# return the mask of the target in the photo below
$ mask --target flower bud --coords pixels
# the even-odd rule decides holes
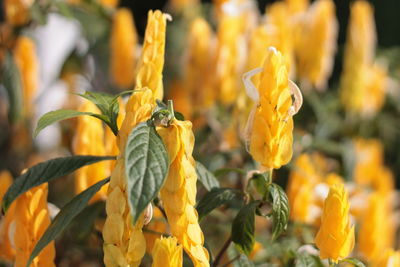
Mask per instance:
[[[353,249],[355,240],[354,233],[354,226],[350,225],[349,209],[350,207],[345,189],[343,184],[337,184],[330,187],[329,194],[324,203],[321,221],[321,225],[315,239],[315,243],[320,250],[320,259],[330,259],[336,263],[340,260],[345,258],[350,254]]]

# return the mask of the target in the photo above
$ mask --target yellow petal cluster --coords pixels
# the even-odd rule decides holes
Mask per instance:
[[[234,103],[238,95],[239,90],[241,69],[244,67],[244,61],[243,54],[245,53],[246,45],[243,34],[245,29],[245,25],[244,16],[238,15],[234,15],[223,13],[218,27],[217,38],[218,40],[216,70],[216,84],[219,101],[226,106]]]
[[[304,84],[308,84],[318,89],[325,89],[330,73],[331,75],[333,64],[333,58],[336,48],[336,41],[338,28],[335,13],[335,3],[331,0],[318,0],[313,2],[301,21],[300,32],[301,38],[298,39],[296,45],[296,53],[298,57],[297,68],[298,74],[301,80]]]
[[[105,156],[104,133],[103,123],[99,119],[89,116],[81,116],[77,118],[77,124],[72,146],[74,154],[79,155],[88,155]],[[83,167],[77,170],[75,177],[75,192],[78,194],[85,190],[89,187],[103,179],[109,176],[108,162],[103,161],[87,166]],[[101,113],[93,103],[86,99],[79,108],[79,111],[84,112]],[[95,201],[106,198],[107,191],[107,187],[103,186],[94,196],[91,201]]]
[[[7,23],[13,25],[19,26],[24,24],[28,22],[30,18],[30,10],[29,10],[34,1],[35,0],[5,0],[4,3],[5,18]]]
[[[330,259],[336,263],[340,260],[347,257],[353,249],[355,240],[354,233],[354,226],[350,225],[349,209],[350,207],[345,189],[343,184],[338,184],[330,187],[329,193],[324,203],[323,212],[321,220],[321,225],[315,239],[315,242],[320,251],[320,259]]]
[[[152,253],[153,258],[153,262],[152,267],[181,267],[183,263],[183,256],[182,245],[178,244],[176,237],[170,237],[166,238],[162,237],[155,241],[154,247]]]
[[[104,262],[107,267],[130,266],[130,267],[139,266],[142,258],[146,250],[146,242],[142,231],[143,223],[143,217],[141,217],[135,225],[133,225],[127,198],[126,193],[126,182],[124,160],[124,148],[129,134],[136,125],[149,119],[155,106],[155,100],[150,89],[145,88],[141,90],[136,90],[130,97],[126,106],[126,114],[119,133],[118,145],[120,151],[115,168],[112,173],[107,196],[106,207],[107,217],[103,229],[103,235],[104,243],[103,247],[104,253]]]
[[[12,222],[15,208],[15,203],[13,203],[7,212],[4,216],[0,221],[0,259],[11,261],[13,260],[15,255],[15,251],[11,243],[9,236],[9,232],[10,226]],[[7,171],[0,171],[0,200],[2,200],[6,192],[12,183],[13,181],[11,174]]]
[[[304,223],[314,223],[316,218],[312,212],[313,206],[315,203],[315,197],[313,192],[315,187],[322,179],[322,173],[318,171],[314,163],[317,155],[302,154],[295,160],[293,171],[290,173],[287,192],[290,208],[290,216],[292,220]]]
[[[202,267],[209,266],[209,258],[208,251],[203,247],[204,237],[198,221],[198,215],[195,208],[197,188],[196,189],[197,175],[195,169],[195,162],[192,155],[194,144],[194,136],[192,130],[192,125],[190,121],[185,121],[173,120],[169,127],[157,127],[157,131],[161,137],[167,149],[170,162],[169,172],[166,181],[161,190],[160,193],[171,229],[172,235],[176,237],[192,260],[195,267]]]
[[[287,4],[291,13],[296,13],[303,12],[308,8],[310,0],[285,0],[285,1]]]
[[[293,64],[293,42],[291,25],[288,19],[289,13],[286,3],[282,2],[275,2],[268,7],[266,11],[266,22],[253,29],[249,35],[248,54],[246,65],[246,72],[262,66],[265,57],[268,51],[267,47],[273,46],[274,47],[281,52],[285,59],[288,72]],[[239,128],[243,129],[246,124],[247,118],[251,111],[252,105],[251,101],[244,91],[246,90],[241,90],[236,102],[237,112],[234,117],[237,117],[239,121]],[[252,77],[252,81],[256,86],[259,82],[261,74],[257,74]]]
[[[371,116],[381,109],[384,103],[385,93],[387,78],[386,70],[381,66],[374,62],[376,39],[375,26],[373,14],[373,8],[368,1],[358,0],[351,4],[350,20],[348,29],[346,46],[345,46],[343,71],[340,83],[340,89],[341,99],[343,106],[347,112],[358,114],[365,116]]]
[[[50,218],[47,204],[48,186],[46,183],[30,190],[19,197],[16,201],[13,219],[15,224],[14,240],[15,250],[15,267],[25,267],[30,255],[36,244],[50,224]],[[54,241],[53,241],[43,249],[37,257],[33,261],[31,265],[33,267],[41,267],[54,266],[55,252]]]
[[[382,193],[387,193],[391,192],[394,188],[394,181],[393,176],[391,172],[388,168],[384,166],[383,146],[379,140],[373,139],[358,139],[354,141],[356,161],[354,168],[354,179],[357,184],[370,187],[373,189]]]
[[[15,61],[17,65],[22,84],[24,111],[24,116],[31,116],[34,111],[33,107],[33,103],[36,92],[38,88],[38,80],[39,76],[38,69],[38,59],[36,53],[36,46],[33,40],[24,36],[22,36],[17,39],[16,45],[14,51],[14,55]]]
[[[137,43],[137,35],[131,11],[126,8],[120,8],[115,12],[111,29],[110,50],[110,73],[113,83],[121,88],[126,88],[133,85],[135,78],[135,55]]]
[[[163,90],[162,73],[164,62],[165,41],[166,29],[166,20],[170,17],[158,10],[154,11],[154,12],[150,10],[148,14],[148,18],[141,57],[138,66],[139,67],[136,79],[136,88],[142,88],[146,87],[152,90],[156,99],[162,100],[163,96]]]
[[[373,193],[370,197],[368,202],[369,202],[365,215],[362,221],[360,229],[358,233],[358,250],[370,263],[375,262],[381,257],[382,251],[391,248],[393,244],[394,226],[394,222],[392,216],[391,206],[386,194]]]
[[[250,153],[257,162],[269,169],[276,169],[288,163],[292,156],[292,148],[293,138],[292,134],[293,128],[293,121],[292,117],[289,113],[292,103],[291,95],[288,83],[288,75],[285,60],[281,53],[274,49],[270,49],[265,59],[259,83],[257,87],[259,95],[259,103],[255,111],[253,122],[250,135]]]
[[[214,65],[214,57],[213,53],[214,49],[214,37],[210,26],[206,20],[202,18],[196,18],[192,23],[189,30],[188,43],[188,52],[185,64],[186,66],[184,70],[184,81],[185,89],[189,92],[194,111],[194,113],[199,112],[203,109],[215,103],[215,94],[213,86],[213,72],[209,67]]]
[[[394,251],[393,249],[389,249],[385,251],[379,261],[375,266],[378,267],[396,267],[400,266],[400,251]]]

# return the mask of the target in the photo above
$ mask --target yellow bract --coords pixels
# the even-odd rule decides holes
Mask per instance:
[[[152,253],[153,258],[153,262],[152,267],[181,267],[183,262],[183,256],[182,245],[178,244],[176,237],[170,237],[166,238],[162,237],[156,240]]]
[[[141,58],[140,59],[138,67],[139,67],[136,79],[136,88],[142,88],[146,87],[151,89],[156,99],[162,100],[163,94],[162,72],[164,63],[165,40],[166,28],[166,21],[169,15],[163,14],[160,10],[153,11],[149,11]]]
[[[276,169],[289,162],[292,156],[292,148],[293,138],[292,134],[293,128],[293,121],[292,117],[289,113],[292,103],[291,95],[288,83],[288,75],[285,60],[281,53],[273,49],[270,49],[265,59],[264,64],[259,83],[257,87],[259,96],[259,103],[255,111],[253,123],[250,135],[250,153],[256,161],[266,168],[272,169]]]
[[[348,30],[346,48],[345,46],[343,73],[341,78],[340,85],[341,100],[344,107],[347,112],[369,116],[373,115],[380,110],[384,103],[387,83],[387,74],[385,69],[374,62],[376,39],[375,26],[372,6],[366,1],[359,0],[354,2],[351,6],[350,20]]]
[[[34,99],[38,86],[39,73],[38,72],[39,65],[36,53],[36,46],[32,39],[22,36],[17,39],[16,46],[14,52],[15,61],[17,65],[22,84],[23,100],[24,107],[23,110],[24,116],[30,117],[34,111],[33,104]]]
[[[129,9],[121,8],[115,12],[112,25],[110,44],[110,72],[112,80],[119,88],[126,88],[133,85],[135,78],[135,57],[137,42],[137,36],[132,15]]]
[[[213,70],[209,68],[214,65],[214,35],[209,24],[202,18],[196,18],[191,25],[188,38],[188,52],[186,60],[186,66],[184,69],[184,86],[191,96],[191,102],[194,107],[192,112],[199,112],[203,109],[210,106],[215,103],[215,97],[216,97],[213,86]]]
[[[296,38],[296,53],[298,57],[298,64],[297,68],[298,74],[303,83],[305,83],[315,87],[318,89],[325,89],[330,74],[331,74],[334,61],[334,53],[336,49],[336,40],[338,28],[335,13],[335,6],[333,1],[329,0],[316,0],[310,7],[300,22],[300,38]]]
[[[244,18],[243,16],[237,14],[233,15],[222,13],[221,20],[218,26],[218,31],[217,35],[218,41],[216,69],[216,85],[218,94],[218,98],[220,102],[226,105],[233,104],[238,95],[240,79],[240,71],[243,66],[243,52],[245,52],[245,40],[243,34],[245,29]]]
[[[72,145],[74,154],[79,155],[86,155],[105,156],[104,133],[103,123],[99,119],[89,116],[81,116],[77,118],[77,125]],[[107,167],[108,162],[103,161],[87,166],[83,167],[77,170],[75,177],[75,193],[80,193],[101,180],[109,176],[110,171]],[[85,99],[85,102],[80,106],[79,111],[84,112],[100,113],[97,107],[91,102]],[[94,196],[91,200],[93,202],[101,199],[105,199],[107,190],[107,186],[103,186]]]
[[[155,106],[155,100],[150,89],[145,88],[141,90],[136,90],[131,96],[126,106],[126,114],[120,130],[118,143],[120,152],[115,168],[112,173],[108,191],[108,197],[106,203],[106,209],[107,217],[104,225],[103,232],[104,246],[103,244],[104,256],[104,262],[107,267],[128,266],[132,267],[140,265],[141,260],[145,253],[146,249],[146,242],[142,231],[143,223],[143,214],[135,225],[133,225],[126,194],[126,182],[124,160],[124,154],[126,142],[129,134],[136,125],[149,119]]]
[[[16,200],[13,218],[15,223],[15,231],[13,236],[14,240],[16,254],[15,255],[15,267],[25,267],[30,256],[36,244],[50,224],[50,218],[47,203],[48,185],[44,184],[30,190],[22,195]],[[54,266],[55,253],[54,240],[48,245],[47,245],[33,261],[31,265],[33,267],[47,267]]]
[[[324,203],[323,212],[321,220],[321,225],[315,239],[315,243],[320,250],[320,259],[330,259],[336,263],[340,260],[347,257],[353,249],[355,240],[354,233],[354,226],[350,225],[349,209],[350,207],[345,189],[343,184],[338,184],[330,187],[329,194]]]
[[[289,9],[292,13],[296,13],[303,12],[307,9],[310,1],[308,0],[285,0],[289,8]]]
[[[387,197],[387,195],[377,193],[373,193],[369,199],[369,204],[362,222],[358,235],[358,248],[361,253],[370,263],[375,262],[380,258],[383,251],[392,247],[393,243],[395,230],[390,201]]]
[[[305,223],[315,223],[316,217],[312,211],[315,204],[314,190],[316,185],[322,181],[322,173],[319,171],[314,163],[317,155],[302,154],[296,159],[293,170],[290,174],[287,192],[290,208],[290,216],[292,220]]]
[[[192,124],[188,121],[181,121],[174,119],[169,127],[157,127],[157,131],[161,137],[166,147],[169,157],[170,163],[169,172],[166,181],[161,190],[160,193],[171,229],[172,235],[176,237],[192,260],[195,267],[205,267],[209,266],[209,258],[208,251],[203,247],[204,237],[198,222],[198,216],[195,208],[197,188],[196,189],[197,176],[195,168],[195,162],[192,156],[194,144],[194,136],[192,130]]]

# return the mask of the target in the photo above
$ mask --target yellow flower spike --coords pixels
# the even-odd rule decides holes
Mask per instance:
[[[387,249],[382,255],[380,258],[380,259],[377,264],[373,265],[376,267],[399,267],[400,265],[400,251],[395,251],[392,249]]]
[[[164,64],[165,41],[166,29],[166,20],[172,18],[167,14],[165,14],[158,10],[154,11],[150,10],[148,14],[148,18],[141,57],[139,63],[138,71],[136,79],[136,88],[142,88],[146,87],[152,90],[156,99],[162,100],[163,94],[162,72]]]
[[[7,23],[13,25],[19,26],[24,24],[28,22],[30,18],[30,10],[29,10],[34,1],[35,0],[5,0],[4,3],[5,18]]]
[[[272,46],[268,51],[263,68],[257,69],[245,74],[243,79],[249,96],[258,104],[254,111],[249,117],[250,124],[248,125],[249,151],[253,158],[263,166],[268,169],[277,169],[289,162],[292,156],[293,130],[293,120],[292,116],[297,112],[302,103],[301,94],[298,88],[291,82],[289,82],[286,64],[283,55],[274,48]],[[249,79],[253,73],[261,72],[260,82],[256,87],[252,85]],[[291,93],[296,97],[294,103],[292,103]]]
[[[355,139],[354,143],[356,162],[354,169],[354,178],[355,182],[361,185],[369,185],[373,180],[376,173],[376,169],[383,165],[383,144],[379,140],[375,139]]]
[[[250,36],[248,54],[246,66],[246,71],[250,71],[261,66],[265,57],[268,52],[268,47],[272,46],[281,52],[285,59],[288,71],[290,70],[293,63],[293,49],[292,30],[288,18],[289,14],[287,5],[283,2],[275,2],[268,7],[266,13],[267,22],[252,30]],[[243,129],[246,123],[247,118],[251,112],[252,106],[251,99],[247,96],[245,90],[240,90],[236,103],[237,113],[239,128]],[[254,85],[258,86],[261,74],[257,73],[251,79]]]
[[[287,66],[288,71],[293,67],[294,53],[292,27],[287,17],[290,17],[288,5],[284,2],[276,2],[267,7],[266,14],[267,21],[264,26],[269,35],[268,43],[264,44],[264,49],[269,46],[273,46],[279,51],[280,51],[285,58]],[[265,55],[265,52],[261,54],[261,55]],[[257,65],[260,66],[261,64]]]
[[[127,88],[133,85],[135,77],[135,55],[137,43],[137,35],[131,11],[125,8],[120,8],[114,14],[111,32],[110,47],[110,74],[113,82],[120,88]]]
[[[215,94],[213,86],[213,72],[210,68],[210,66],[214,66],[214,34],[213,34],[210,26],[206,20],[202,18],[196,18],[192,23],[190,27],[188,39],[188,54],[186,60],[186,65],[184,77],[185,90],[189,92],[191,96],[193,108],[193,112],[199,112],[205,108],[214,104],[216,95]]]
[[[394,188],[394,180],[393,175],[389,169],[384,166],[384,162],[383,147],[382,143],[378,140],[374,139],[358,139],[354,141],[356,161],[353,174],[355,182],[360,185],[370,187],[375,190],[382,193],[387,193],[391,192]]]
[[[360,0],[354,2],[351,6],[350,18],[344,55],[344,61],[343,72],[340,83],[340,91],[342,104],[345,110],[350,113],[359,114],[367,117],[373,115],[380,110],[384,103],[387,80],[387,74],[385,69],[374,62],[376,43],[376,33],[373,12],[373,8],[369,2]]]
[[[107,217],[103,229],[103,235],[104,243],[103,247],[104,253],[104,262],[107,267],[129,266],[134,267],[139,266],[142,258],[146,250],[146,242],[142,230],[145,217],[141,216],[137,223],[133,226],[126,194],[126,182],[124,160],[124,149],[129,134],[134,127],[140,123],[148,120],[155,106],[155,100],[150,89],[145,88],[133,92],[125,107],[126,111],[125,116],[120,129],[118,139],[119,154],[116,165],[112,173],[107,196],[106,205],[106,209]]]
[[[183,258],[182,245],[178,244],[176,237],[170,237],[166,238],[162,237],[155,241],[154,247],[152,253],[153,258],[153,262],[152,267],[178,267],[182,266],[183,262]]]
[[[240,81],[239,76],[244,64],[244,58],[241,58],[241,55],[245,54],[245,40],[243,35],[245,28],[245,21],[243,20],[243,16],[236,14],[233,15],[224,13],[221,18],[218,28],[217,38],[218,38],[217,58],[216,83],[219,101],[226,106],[234,103],[238,95]]]
[[[329,194],[324,203],[323,212],[321,220],[321,225],[315,239],[315,242],[320,251],[320,259],[329,259],[336,263],[340,260],[345,258],[350,254],[353,249],[355,240],[354,233],[354,226],[350,226],[349,207],[348,197],[343,184],[339,184],[330,187]]]
[[[17,39],[16,46],[14,50],[14,55],[16,64],[19,70],[19,74],[22,82],[23,100],[24,107],[23,110],[24,116],[30,117],[34,111],[33,104],[34,99],[38,86],[39,73],[38,72],[38,59],[36,53],[36,48],[35,43],[31,39],[27,37],[22,36]]]
[[[0,221],[0,258],[8,261],[12,261],[15,255],[15,251],[11,243],[9,236],[9,232],[10,226],[12,222],[15,208],[15,203],[13,203],[7,212],[4,216]],[[0,201],[3,199],[4,195],[13,181],[11,174],[6,170],[0,172]]]
[[[43,184],[30,190],[17,198],[13,217],[15,225],[14,238],[15,252],[15,267],[25,267],[30,256],[36,244],[50,224],[50,218],[47,204],[48,184]],[[55,251],[54,240],[48,245],[47,245],[33,261],[31,265],[33,267],[40,267],[55,266],[54,262],[55,256]]]
[[[168,152],[170,163],[169,172],[165,183],[161,189],[160,193],[171,229],[172,235],[176,237],[187,253],[190,257],[195,267],[205,267],[209,266],[209,258],[208,251],[203,247],[204,237],[198,222],[198,216],[194,206],[196,202],[196,187],[197,175],[195,169],[195,162],[192,155],[194,144],[194,136],[192,130],[192,124],[188,121],[173,120],[169,127],[157,127],[157,131],[163,140]]]
[[[388,77],[386,69],[379,65],[375,63],[369,70],[367,74],[368,80],[365,86],[365,91],[363,103],[363,111],[362,111],[365,116],[370,116],[377,113],[383,106],[385,101],[386,94],[386,88],[388,81]]]
[[[295,221],[305,223],[314,223],[316,219],[316,214],[313,213],[315,202],[314,190],[316,185],[322,181],[322,174],[317,169],[314,163],[316,155],[302,154],[295,160],[293,171],[290,173],[287,193],[289,201],[290,211],[290,218]]]
[[[296,41],[296,52],[298,59],[297,71],[301,81],[305,84],[307,84],[321,90],[326,88],[328,78],[332,71],[334,60],[334,54],[336,50],[336,42],[338,30],[338,24],[335,15],[335,3],[331,0],[317,0],[312,4],[300,23],[301,38]]]
[[[358,235],[358,250],[370,263],[375,262],[381,257],[382,253],[385,249],[389,249],[393,245],[394,223],[392,215],[391,206],[387,197],[387,195],[377,193],[373,193],[369,198],[369,204],[362,222]]]
[[[96,118],[89,116],[81,116],[77,118],[77,125],[72,145],[73,151],[75,155],[87,155],[106,156],[104,140],[104,130],[102,122]],[[83,167],[77,170],[75,177],[75,192],[78,194],[85,190],[89,187],[103,179],[109,176],[110,172],[109,171],[107,162],[98,162],[98,163]],[[85,100],[79,108],[79,111],[84,112],[100,113],[97,107],[92,102]],[[91,200],[91,202],[106,198],[107,188],[105,185],[94,196]]]
[[[286,2],[288,6],[291,13],[297,13],[306,11],[307,7],[308,9],[309,3],[311,1],[307,0],[285,0],[285,4]]]

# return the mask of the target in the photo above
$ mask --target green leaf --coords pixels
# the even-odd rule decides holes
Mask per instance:
[[[350,263],[357,267],[365,267],[366,265],[362,262],[359,260],[355,258],[347,258],[342,260],[341,259],[340,263],[345,262]]]
[[[288,199],[283,189],[278,185],[273,183],[268,185],[268,189],[270,200],[272,204],[272,218],[273,222],[272,231],[272,239],[275,240],[287,227],[289,216],[289,208]]]
[[[164,145],[153,126],[149,126],[145,121],[136,126],[129,135],[125,149],[125,172],[127,179],[127,189],[130,207],[133,220],[134,224],[147,206],[157,195],[167,176],[169,165],[168,155]]]
[[[67,157],[57,158],[44,162],[40,163],[30,168],[23,174],[17,178],[15,180],[6,193],[2,201],[3,210],[6,211],[14,200],[20,195],[32,188],[55,179],[67,175],[80,168],[100,161],[116,159],[115,157],[107,156],[71,156]]]
[[[321,261],[317,256],[305,253],[299,253],[297,256],[296,260],[295,267],[322,267],[324,266]]]
[[[87,206],[88,202],[101,188],[103,186],[110,181],[109,177],[98,182],[81,193],[75,197],[68,203],[63,207],[51,223],[36,245],[31,254],[26,267],[29,267],[33,259],[52,241],[56,239],[76,216]]]
[[[3,66],[2,65],[1,81],[8,95],[9,109],[8,114],[9,120],[12,124],[17,121],[21,118],[23,107],[22,89],[21,80],[19,75],[19,71],[14,61],[11,53],[6,53],[6,54]]]
[[[106,114],[109,112],[111,104],[114,100],[114,96],[106,93],[99,92],[85,91],[85,93],[83,94],[77,94],[80,96],[90,101],[98,107],[102,114]]]
[[[124,94],[119,94],[116,96],[109,94],[101,92],[95,92],[87,91],[83,94],[78,94],[87,99],[93,103],[98,107],[102,114],[106,119],[104,121],[112,130],[116,136],[118,132],[117,120],[119,109],[118,97]]]
[[[255,212],[260,202],[256,201],[255,202],[251,202],[243,207],[239,212],[233,221],[231,234],[232,236],[232,240],[240,251],[247,255],[249,255],[253,248],[255,241],[254,237],[255,227]]]
[[[82,112],[74,110],[55,110],[57,111],[52,111],[45,114],[40,118],[38,122],[35,130],[33,136],[36,137],[43,129],[52,124],[59,121],[76,117],[84,115],[94,115],[94,113],[86,112]]]
[[[208,171],[204,165],[197,161],[196,164],[196,172],[199,180],[205,188],[209,191],[213,188],[218,188],[220,187],[219,182],[213,174],[209,171]]]
[[[240,190],[229,188],[213,188],[212,190],[205,195],[204,196],[198,203],[196,208],[199,216],[199,221],[203,218],[213,210],[216,208],[228,203],[235,199],[243,199],[243,196]]]

